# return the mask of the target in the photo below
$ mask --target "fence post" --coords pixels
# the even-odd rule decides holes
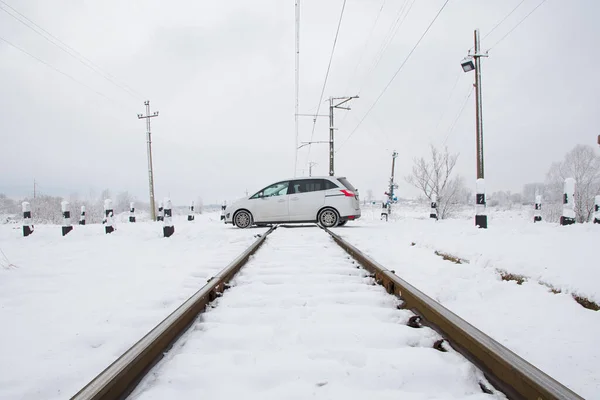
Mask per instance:
[[[436,220],[438,219],[437,206],[437,196],[436,194],[432,194],[431,197],[431,205],[430,218],[435,218]]]
[[[69,202],[65,201],[61,201],[61,208],[63,219],[62,232],[62,236],[64,236],[70,232],[73,228],[71,223],[70,208]]]
[[[170,237],[174,232],[174,228],[172,220],[172,204],[170,199],[165,199],[164,216],[164,222],[163,231],[164,237]]]
[[[23,218],[23,236],[26,237],[33,233],[34,227],[32,222],[31,207],[29,202],[23,202],[22,204]]]
[[[475,224],[480,228],[486,229],[488,227],[487,222],[486,208],[485,189],[485,179],[477,179],[476,184],[476,211]]]
[[[194,213],[194,201],[191,202],[191,203],[189,212],[187,220],[190,221],[194,221],[195,218]]]
[[[594,210],[595,210],[593,223],[598,224],[600,224],[600,195],[596,195],[598,196],[595,196],[595,203]]]
[[[161,201],[160,200],[158,208],[157,221],[164,221],[164,211],[163,202]]]
[[[114,225],[113,216],[114,216],[112,204],[112,200],[110,199],[105,199],[104,201],[105,223],[105,233],[107,234],[112,233],[115,229],[113,225]]]
[[[220,220],[225,220],[225,214],[226,206],[226,202],[224,202],[221,207],[221,213]]]
[[[134,223],[136,222],[135,211],[135,206],[134,202],[130,202],[130,210],[129,221],[130,223]]]
[[[573,224],[577,221],[575,219],[576,217],[574,209],[574,203],[575,183],[576,185],[575,179],[571,178],[566,178],[564,184],[563,207],[563,214],[560,219],[560,225],[568,225]]]
[[[541,211],[542,203],[541,205],[542,199],[541,195],[535,195],[534,223],[542,221]]]
[[[85,225],[86,223],[86,211],[85,206],[81,206],[81,211],[79,221],[79,225]]]

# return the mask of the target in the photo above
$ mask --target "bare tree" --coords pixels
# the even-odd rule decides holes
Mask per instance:
[[[446,146],[442,151],[430,145],[431,157],[428,161],[423,157],[419,159],[414,159],[412,174],[405,177],[406,181],[417,188],[424,194],[427,199],[431,200],[433,194],[437,195],[438,213],[439,218],[444,219],[450,217],[466,197],[466,191],[463,178],[459,176],[452,178],[452,173],[458,158],[458,154],[450,154]]]
[[[562,162],[556,162],[552,164],[547,174],[548,189],[551,199],[554,203],[558,203],[562,198],[563,184],[565,179],[569,177],[574,178],[576,182],[575,193],[575,212],[577,222],[586,222],[590,220],[594,211],[594,197],[600,194],[600,156],[596,154],[593,148],[587,145],[577,145],[567,154]]]

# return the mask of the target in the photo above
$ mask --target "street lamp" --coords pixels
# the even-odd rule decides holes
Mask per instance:
[[[472,56],[467,56],[461,61],[461,65],[463,69],[464,72],[469,72],[475,69],[475,67]]]
[[[464,72],[475,71],[476,104],[476,141],[477,173],[476,196],[476,208],[475,225],[481,228],[487,228],[487,222],[485,192],[484,169],[483,142],[482,102],[481,87],[481,69],[480,58],[489,56],[480,52],[480,48],[479,29],[474,30],[474,54],[470,54],[461,61],[461,66]]]

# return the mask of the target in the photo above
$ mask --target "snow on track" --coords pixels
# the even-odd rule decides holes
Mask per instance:
[[[131,398],[144,400],[173,398],[284,399],[329,398],[362,399],[486,399],[495,398],[482,393],[478,383],[479,372],[461,356],[454,352],[442,353],[431,347],[440,336],[428,328],[415,329],[404,325],[412,313],[397,309],[398,300],[373,282],[366,271],[357,267],[326,233],[315,227],[290,229],[281,227],[268,237],[264,245],[233,280],[233,287],[199,318],[173,349],[142,382]]]
[[[65,399],[73,395],[190,296],[206,284],[208,278],[217,273],[255,241],[254,234],[265,232],[266,228],[245,230],[234,229],[219,222],[219,214],[198,215],[193,223],[176,216],[175,234],[169,239],[162,237],[162,223],[118,224],[115,233],[104,235],[104,225],[96,224],[77,226],[65,237],[61,236],[59,225],[36,225],[34,234],[24,239],[18,226],[0,225],[0,247],[16,268],[0,269],[0,393],[0,399]]]

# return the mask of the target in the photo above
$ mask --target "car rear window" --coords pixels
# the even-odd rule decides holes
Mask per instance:
[[[346,188],[353,192],[356,192],[356,190],[354,186],[345,178],[337,178],[339,182],[343,184]]]

